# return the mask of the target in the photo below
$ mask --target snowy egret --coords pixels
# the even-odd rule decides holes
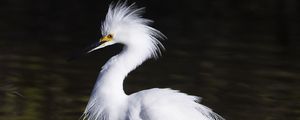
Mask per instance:
[[[195,96],[191,96],[172,89],[163,89],[155,88],[134,93],[130,95],[126,95],[123,89],[123,82],[128,73],[140,65],[146,60],[150,58],[156,58],[161,54],[160,50],[164,48],[159,39],[165,39],[164,35],[159,31],[149,26],[152,21],[148,19],[141,17],[141,13],[143,12],[143,8],[137,8],[134,4],[128,5],[125,3],[118,2],[117,4],[111,4],[101,29],[103,37],[87,51],[88,53],[101,48],[118,43],[124,44],[123,51],[108,60],[108,61],[102,68],[100,72],[90,98],[83,115],[83,119],[92,120],[220,120],[224,119],[207,107],[198,103],[199,98]]]

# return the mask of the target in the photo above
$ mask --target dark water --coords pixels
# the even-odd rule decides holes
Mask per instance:
[[[195,1],[186,2],[174,2],[174,5],[165,6],[165,2],[156,1],[152,2],[143,1],[139,3],[149,8],[147,16],[156,20],[155,27],[165,33],[169,39],[163,42],[167,49],[159,60],[150,60],[131,73],[127,78],[124,85],[127,94],[154,87],[179,89],[184,92],[202,97],[202,104],[211,108],[228,120],[300,120],[300,77],[299,24],[299,6],[297,1],[288,0],[282,5],[280,0],[259,2],[259,1],[246,2],[230,1],[226,2],[218,0],[214,1],[206,0],[197,5]],[[118,52],[122,46],[113,46],[85,56],[77,60],[69,62],[66,60],[70,53],[82,48],[86,45],[99,37],[99,15],[105,14],[106,4],[97,7],[95,2],[87,3],[76,1],[72,4],[65,2],[45,2],[31,1],[27,3],[15,1],[7,1],[2,4],[1,13],[4,17],[0,19],[1,30],[0,43],[0,120],[77,120],[82,114],[99,71],[107,59]],[[178,8],[183,5],[191,7],[184,10]]]
[[[299,66],[294,65],[290,60],[288,64],[282,60],[276,59],[272,59],[276,54],[268,56],[264,55],[260,56],[256,55],[265,53],[258,53],[252,56],[239,53],[240,52],[228,51],[208,50],[202,56],[197,53],[200,51],[194,51],[175,49],[170,49],[160,60],[148,62],[129,75],[125,85],[126,92],[130,93],[144,89],[154,87],[169,87],[203,97],[203,104],[207,105],[228,119],[261,119],[268,120],[299,119],[300,109]],[[0,119],[7,120],[66,120],[71,120],[78,119],[83,111],[96,78],[101,65],[108,58],[103,58],[100,52],[79,60],[72,62],[66,62],[64,57],[54,53],[46,54],[43,48],[36,48],[36,46],[27,48],[22,45],[12,50],[6,47],[1,47],[1,51],[7,51],[1,54],[0,59],[1,76],[0,111]],[[251,59],[248,57],[256,57],[257,61],[244,59]],[[212,53],[221,55],[207,57]]]

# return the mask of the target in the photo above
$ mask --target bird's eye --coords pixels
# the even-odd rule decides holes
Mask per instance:
[[[106,36],[108,37],[106,38],[111,38],[109,39],[113,38],[112,34],[110,34]]]

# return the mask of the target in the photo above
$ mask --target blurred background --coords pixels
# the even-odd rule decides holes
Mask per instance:
[[[202,104],[208,106],[228,120],[300,120],[300,34],[300,0],[185,0],[181,1],[167,0],[129,0],[130,4],[135,1],[139,7],[146,7],[145,17],[155,21],[154,26],[169,38],[164,43],[166,50],[160,59],[148,61],[136,70],[129,74],[124,85],[127,94],[146,89],[155,87],[179,89],[184,92],[202,97]],[[122,49],[121,45],[112,46],[82,57],[73,61],[67,61],[68,57],[73,53],[96,41],[101,37],[100,30],[101,22],[104,18],[108,8],[109,0],[86,1],[78,0],[67,1],[57,0],[1,0],[0,6],[0,120],[77,120],[81,116],[101,67],[110,57],[116,54]]]

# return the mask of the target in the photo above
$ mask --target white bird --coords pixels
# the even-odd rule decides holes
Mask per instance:
[[[122,52],[108,60],[108,61],[102,68],[98,77],[90,98],[83,115],[83,119],[92,120],[222,120],[224,119],[207,107],[198,103],[199,97],[187,95],[176,90],[155,88],[142,91],[128,95],[123,91],[123,83],[125,78],[129,73],[146,60],[150,58],[156,58],[161,54],[160,49],[165,49],[159,40],[165,38],[161,32],[149,26],[152,21],[141,16],[144,8],[138,8],[133,4],[129,5],[119,2],[119,3],[110,5],[108,12],[101,28],[103,37],[97,43],[93,45],[89,52],[117,43],[125,44]]]

